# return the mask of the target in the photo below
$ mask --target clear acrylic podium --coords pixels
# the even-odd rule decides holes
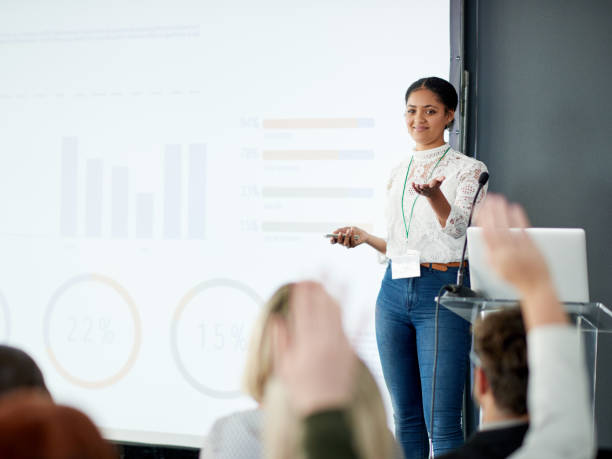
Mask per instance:
[[[612,311],[602,304],[597,302],[583,303],[573,303],[569,302],[563,304],[571,319],[582,335],[588,376],[590,380],[593,420],[595,415],[595,392],[597,380],[597,365],[598,339],[601,333],[612,333]],[[517,305],[517,301],[511,300],[497,300],[474,297],[444,297],[440,297],[440,304],[465,319],[472,323],[486,314]]]

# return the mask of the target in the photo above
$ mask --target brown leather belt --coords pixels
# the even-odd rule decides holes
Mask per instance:
[[[450,268],[456,268],[460,267],[460,262],[452,262],[448,263],[421,263],[420,265],[423,267],[430,268],[434,270],[441,271],[447,271],[449,267]],[[467,266],[467,261],[464,261],[464,266]]]

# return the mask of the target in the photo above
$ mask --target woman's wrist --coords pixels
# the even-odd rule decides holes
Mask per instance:
[[[450,214],[451,208],[450,204],[440,189],[438,189],[429,196],[427,196],[428,201],[431,207],[434,211],[436,215],[441,226],[445,227],[447,219]]]
[[[429,195],[425,195],[426,198],[431,201],[438,201],[442,198],[443,199],[445,199],[444,195],[440,189],[441,188],[435,188],[437,189],[431,191]]]
[[[364,237],[364,242],[365,242],[370,246],[384,255],[386,252],[386,240],[382,238],[365,233],[368,235]]]

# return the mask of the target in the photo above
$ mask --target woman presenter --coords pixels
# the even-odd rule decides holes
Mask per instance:
[[[455,283],[470,211],[480,175],[487,168],[483,163],[453,150],[444,140],[444,130],[452,124],[458,100],[454,87],[443,79],[431,77],[418,80],[409,87],[405,96],[406,107],[405,116],[406,126],[416,145],[413,151],[392,170],[387,187],[387,240],[377,237],[357,227],[343,227],[334,231],[338,236],[330,241],[351,248],[365,243],[386,256],[389,261],[376,303],[376,338],[385,381],[391,396],[394,415],[396,437],[402,446],[406,459],[428,457],[431,426],[432,375],[434,354],[435,298],[443,285]],[[470,344],[469,323],[441,306],[438,319],[438,357],[436,375],[433,449],[436,457],[459,446],[464,442],[461,423],[462,398]]]

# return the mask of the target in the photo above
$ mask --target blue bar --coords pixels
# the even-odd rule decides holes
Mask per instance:
[[[206,144],[192,144],[189,148],[189,172],[188,195],[188,218],[189,216],[188,231],[189,237],[193,239],[205,239],[206,207]]]
[[[88,159],[86,165],[86,237],[101,237],[102,233],[102,213],[103,191],[103,161],[100,159]]]
[[[166,145],[164,155],[164,237],[170,239],[175,239],[180,238],[181,234],[181,173],[181,145]]]
[[[62,237],[75,237],[77,234],[78,216],[77,209],[78,185],[78,141],[76,137],[66,137],[62,139],[61,154],[61,185],[60,232]]]
[[[263,221],[261,224],[261,230],[264,232],[299,233],[318,233],[321,235],[328,233],[344,225],[342,222],[307,222],[285,221]],[[372,224],[362,223],[357,225],[367,231],[371,230]]]
[[[373,128],[375,125],[375,120],[372,118],[360,118],[362,119],[358,119],[358,127],[363,128]]]
[[[111,234],[113,238],[128,238],[128,201],[129,173],[127,167],[113,167],[111,174]]]
[[[136,238],[151,238],[153,235],[153,221],[154,209],[154,195],[151,193],[136,193]]]
[[[341,150],[338,155],[338,159],[343,160],[369,160],[374,159],[374,151],[370,150]]]
[[[263,187],[261,194],[263,198],[305,198],[309,199],[316,198],[336,199],[355,198],[372,198],[374,195],[374,190],[370,188],[351,188],[329,187]]]

